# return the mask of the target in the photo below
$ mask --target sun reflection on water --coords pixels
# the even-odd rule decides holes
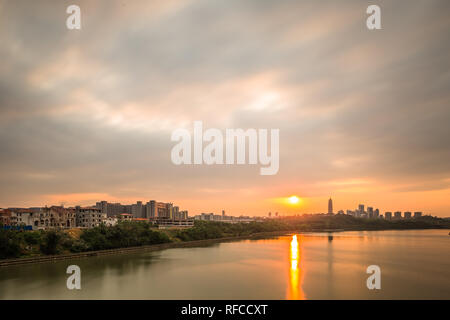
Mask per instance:
[[[300,254],[299,241],[297,235],[293,235],[290,244],[290,263],[289,282],[290,286],[289,290],[288,299],[295,300],[300,300],[305,299],[304,293],[301,286],[303,279],[303,272],[300,263]]]

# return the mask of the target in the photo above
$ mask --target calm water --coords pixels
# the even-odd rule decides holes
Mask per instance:
[[[91,258],[34,265],[0,268],[0,299],[450,299],[450,237],[447,230],[422,230],[418,231],[388,231],[297,234],[297,242],[290,236],[259,240],[248,240],[216,244],[204,247],[171,249],[155,252]],[[68,290],[66,286],[66,269],[71,263],[81,267],[81,290]],[[366,268],[370,265],[378,265],[381,269],[381,290],[368,290],[366,286]]]

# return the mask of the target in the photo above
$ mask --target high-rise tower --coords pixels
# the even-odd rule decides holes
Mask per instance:
[[[333,205],[331,197],[328,202],[328,214],[331,215],[333,214]]]

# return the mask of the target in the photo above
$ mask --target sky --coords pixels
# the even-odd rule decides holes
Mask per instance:
[[[439,216],[450,216],[450,61],[449,57],[450,2],[446,0],[410,1],[406,0],[390,1],[186,0],[130,1],[12,1],[0,0],[0,207],[59,205],[89,205],[101,200],[126,203],[154,200],[174,203],[192,214],[226,211],[230,215],[267,215],[268,211],[283,214],[326,212],[328,198],[333,197],[335,211],[355,208],[361,203],[386,211],[418,211]],[[280,129],[279,172],[265,177],[259,174],[260,165],[174,165],[171,161],[171,133],[178,128],[192,129],[196,120],[202,121],[205,128],[216,128],[224,132],[229,128]],[[368,30],[366,9],[371,3],[381,6],[381,30]],[[68,30],[66,9],[71,3],[81,7],[81,30]],[[295,194],[302,200],[296,205],[287,205],[284,199]]]

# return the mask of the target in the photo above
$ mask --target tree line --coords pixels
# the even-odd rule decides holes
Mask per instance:
[[[65,230],[52,229],[48,230],[31,231],[4,229],[0,224],[0,259],[27,257],[39,255],[53,255],[67,253],[73,253],[140,246],[172,242],[200,240],[252,235],[258,233],[270,232],[293,231],[306,232],[340,230],[372,230],[405,229],[450,228],[450,220],[427,216],[415,219],[403,220],[363,219],[345,215],[328,216],[324,215],[306,215],[302,216],[272,219],[261,222],[239,223],[234,224],[218,222],[202,221],[195,221],[193,228],[159,230],[155,225],[144,222],[123,221],[114,226],[101,225],[90,229],[82,229],[77,236]]]

